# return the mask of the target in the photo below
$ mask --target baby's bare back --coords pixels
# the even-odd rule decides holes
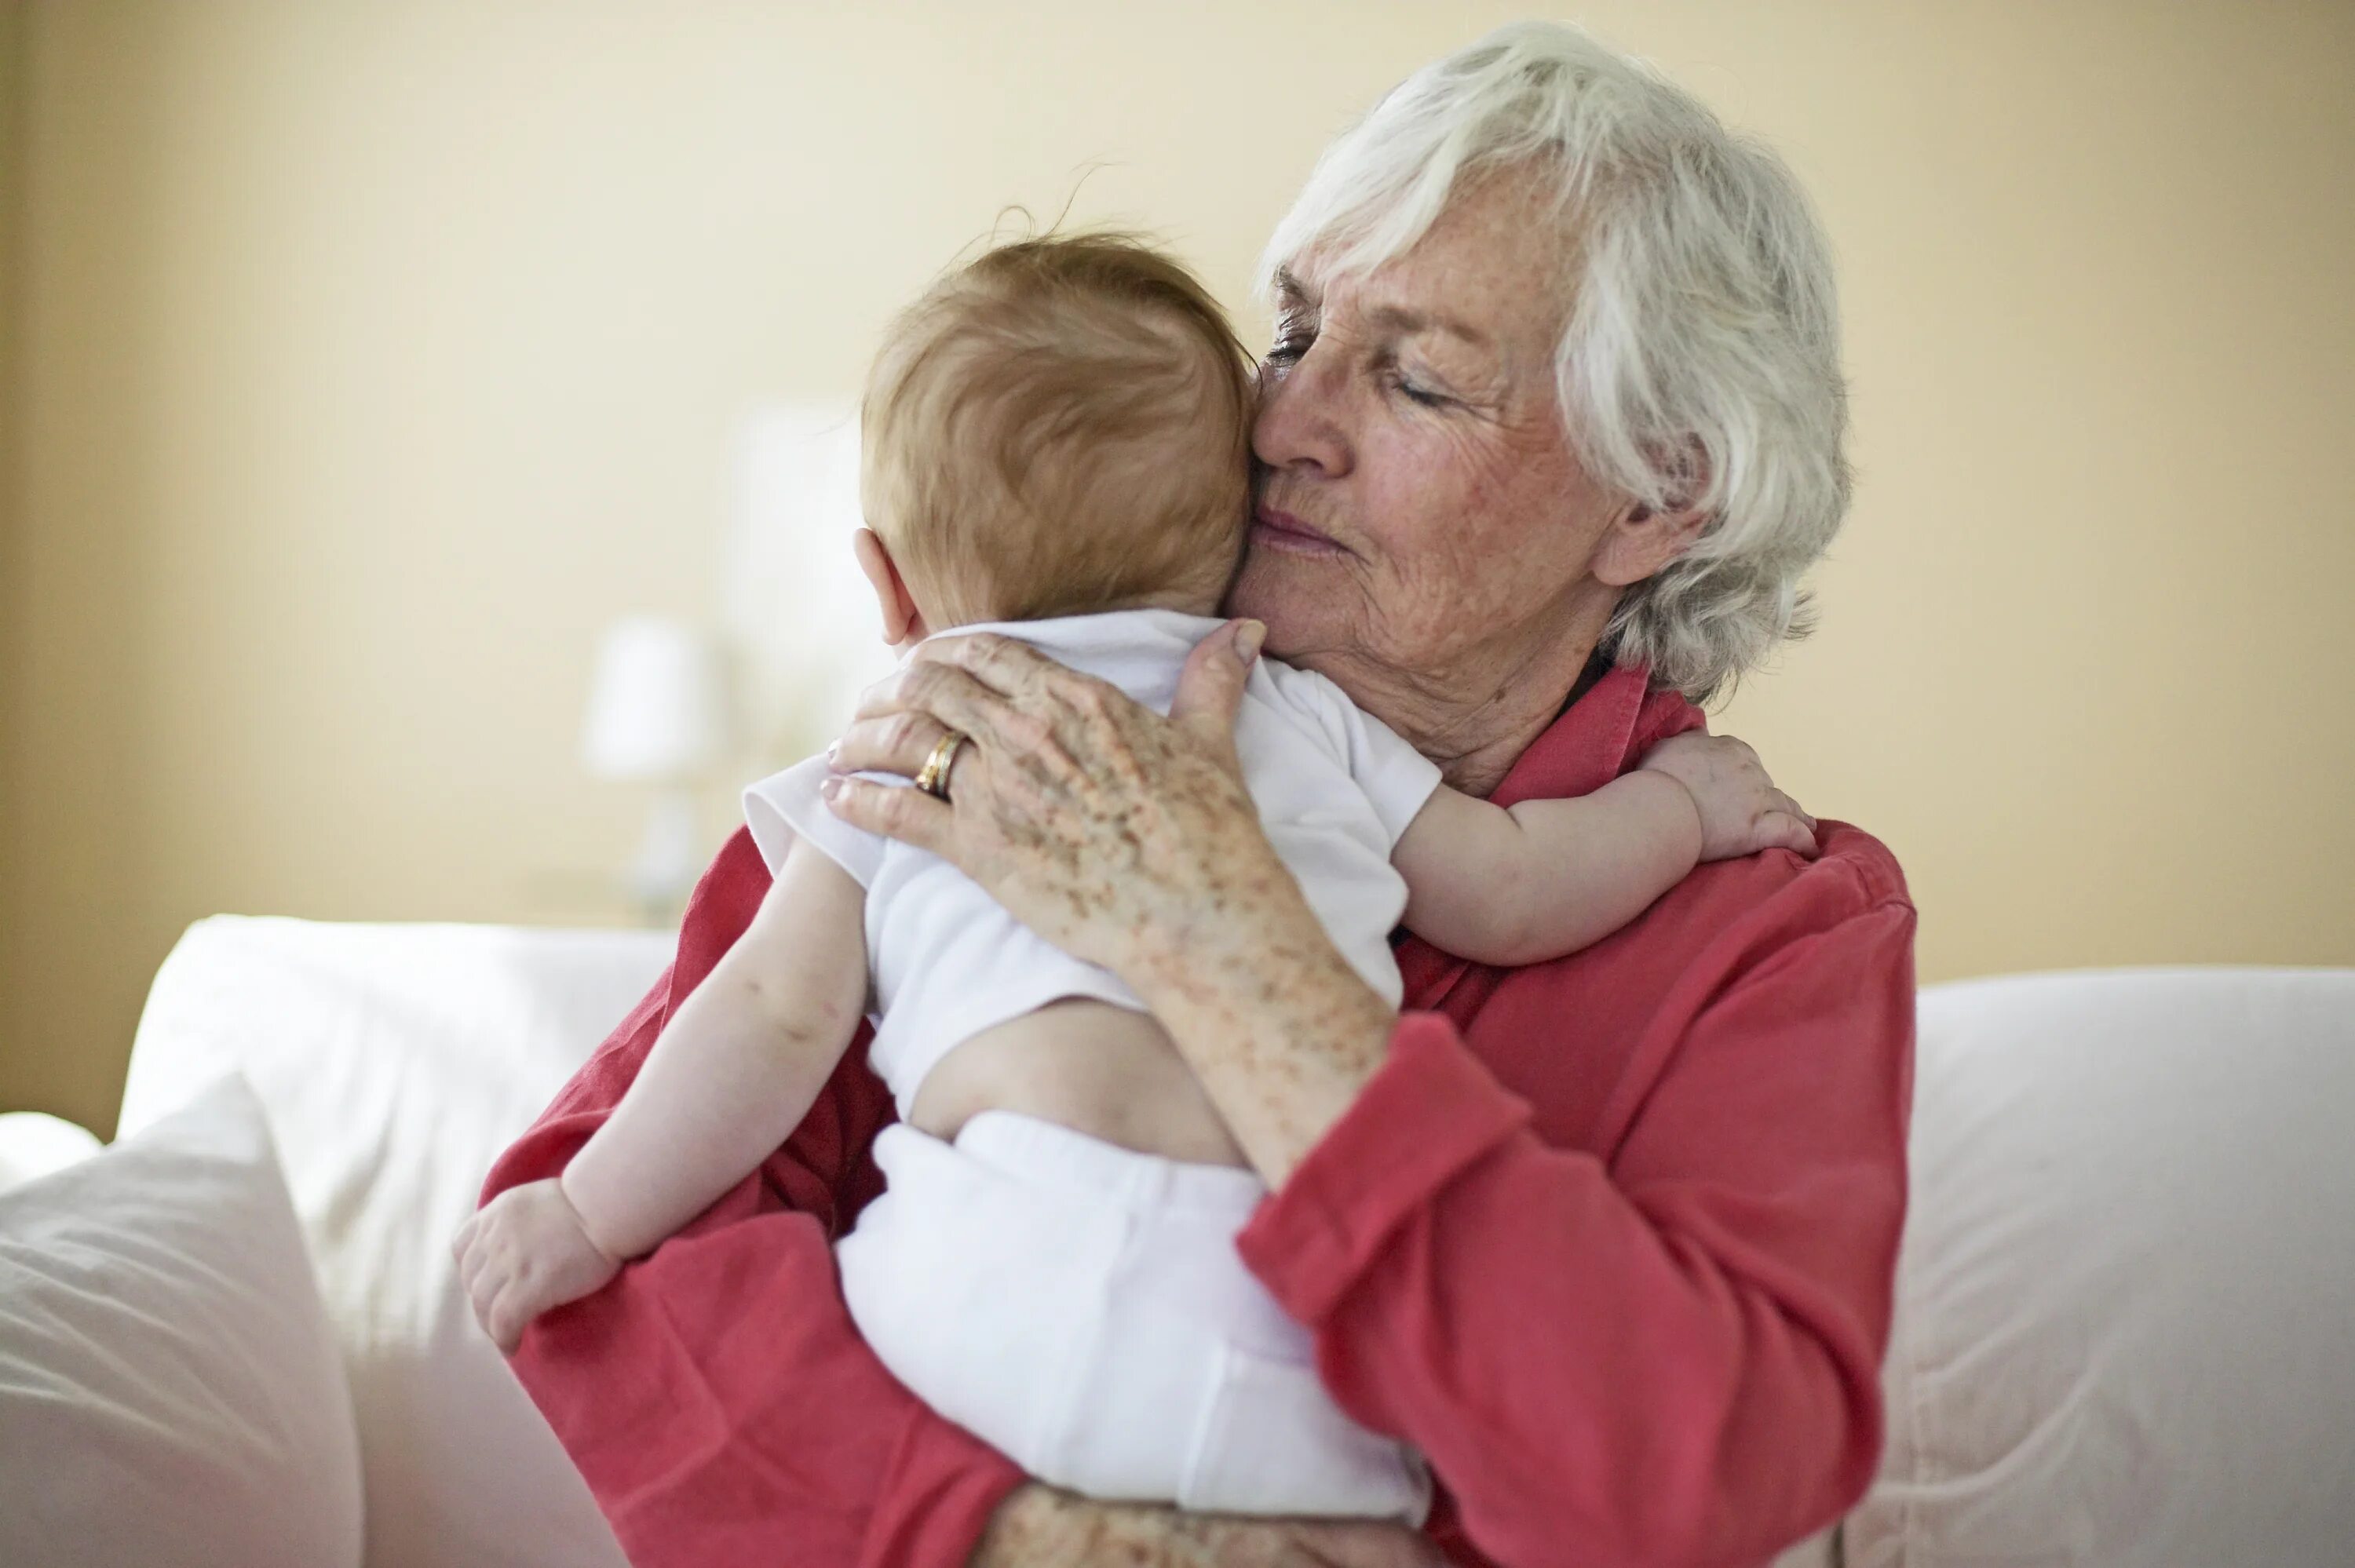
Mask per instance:
[[[996,1107],[1038,1117],[1133,1150],[1186,1161],[1242,1167],[1248,1163],[1215,1108],[1160,1025],[1149,1014],[1092,999],[1068,998],[986,1030],[958,1044],[924,1076],[909,1116],[913,1127],[949,1140],[972,1115]]]

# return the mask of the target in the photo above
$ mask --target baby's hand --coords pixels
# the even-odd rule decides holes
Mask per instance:
[[[515,1351],[524,1327],[542,1312],[594,1292],[609,1281],[622,1266],[593,1243],[556,1179],[520,1185],[498,1195],[463,1227],[453,1245],[460,1277],[478,1320],[504,1354]]]
[[[1646,752],[1640,768],[1666,773],[1686,787],[1700,811],[1703,841],[1700,857],[1702,862],[1742,856],[1772,847],[1788,848],[1811,858],[1817,853],[1816,821],[1774,785],[1752,747],[1737,738],[1690,733],[1668,739]]]

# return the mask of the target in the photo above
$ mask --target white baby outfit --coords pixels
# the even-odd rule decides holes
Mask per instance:
[[[878,1356],[910,1388],[1041,1479],[1104,1499],[1156,1500],[1209,1511],[1423,1518],[1431,1497],[1427,1468],[1411,1447],[1362,1427],[1334,1404],[1314,1367],[1313,1341],[1242,1266],[1232,1241],[1266,1190],[1252,1171],[1143,1154],[1037,1118],[993,1108],[969,1118],[952,1145],[900,1121],[884,1128],[874,1149],[888,1186],[837,1246],[846,1304]],[[906,1118],[926,1073],[964,1039],[1062,997],[1090,997],[1143,1010],[1122,980],[1040,938],[943,858],[846,824],[822,801],[823,756],[752,784],[743,797],[751,833],[773,872],[796,833],[828,853],[863,885],[875,1035],[868,1058]],[[1270,840],[1346,959],[1393,1005],[1402,988],[1388,940],[1407,899],[1391,849],[1439,783],[1439,769],[1322,676],[1263,659],[1251,672],[1234,734],[1247,784]],[[1159,609],[956,628],[1014,637],[1166,714],[1186,656],[1220,620]]]

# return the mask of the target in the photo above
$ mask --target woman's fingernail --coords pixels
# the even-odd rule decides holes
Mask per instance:
[[[837,762],[839,740],[827,744],[825,752],[830,768],[837,766]]]
[[[831,801],[838,795],[844,786],[844,780],[837,778],[828,778],[820,784],[820,793],[825,800]]]
[[[1263,623],[1254,620],[1245,621],[1236,635],[1233,646],[1239,661],[1247,667],[1256,660],[1264,639],[1266,629]]]

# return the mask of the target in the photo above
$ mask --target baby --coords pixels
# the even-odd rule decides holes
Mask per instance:
[[[506,1349],[532,1316],[594,1291],[710,1204],[783,1143],[825,1086],[864,1015],[877,1022],[869,1055],[900,1111],[874,1145],[888,1186],[836,1246],[846,1306],[879,1358],[911,1389],[1041,1479],[1096,1497],[1240,1513],[1424,1518],[1432,1482],[1418,1454],[1345,1415],[1318,1380],[1310,1339],[1243,1266],[1231,1242],[1265,1191],[1167,1035],[1122,980],[1046,943],[944,859],[848,826],[824,806],[821,757],[751,785],[744,810],[774,880],[750,927],[673,1015],[620,1107],[558,1178],[509,1190],[472,1220],[456,1245],[476,1314]],[[1187,653],[1210,631],[1248,530],[1252,362],[1210,297],[1181,266],[1131,238],[1095,235],[1029,240],[996,249],[936,285],[892,325],[866,391],[859,557],[896,648],[950,629],[1004,632],[1167,714]],[[1262,659],[1250,673],[1234,739],[1265,832],[1345,957],[1394,1006],[1402,990],[1388,938],[1397,925],[1475,960],[1518,965],[1578,949],[1631,920],[1692,868],[1703,842],[1742,842],[1770,787],[1739,743],[1682,736],[1591,796],[1497,807],[1444,786],[1437,768],[1320,675]]]

